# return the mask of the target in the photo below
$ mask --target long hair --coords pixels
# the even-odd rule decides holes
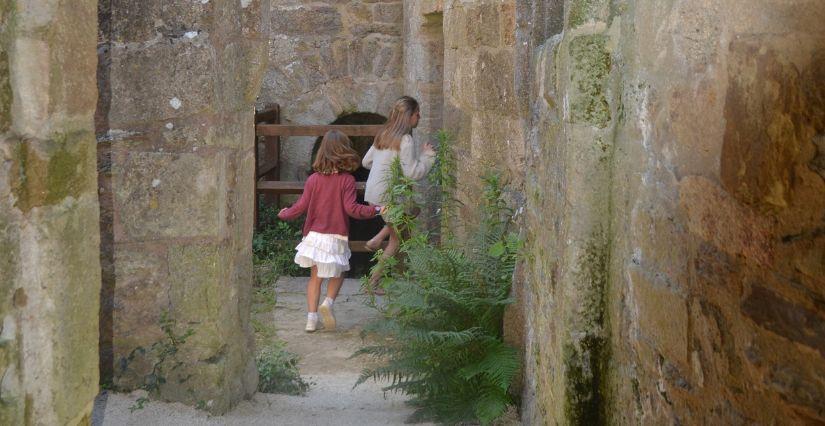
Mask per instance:
[[[337,130],[330,130],[324,135],[312,165],[313,169],[317,172],[326,175],[336,173],[342,171],[351,173],[359,168],[361,160],[356,151],[352,148],[350,139],[344,134]]]
[[[419,111],[419,104],[414,98],[407,96],[401,96],[396,102],[384,127],[375,138],[374,145],[376,149],[387,149],[400,150],[401,139],[405,135],[411,134],[412,130],[412,116]]]

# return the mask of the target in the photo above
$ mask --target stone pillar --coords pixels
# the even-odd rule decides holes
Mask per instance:
[[[253,108],[267,60],[266,28],[269,22],[269,0],[151,1],[104,0],[99,4],[101,18],[99,84],[102,93],[97,116],[103,230],[104,313],[102,342],[111,355],[102,369],[112,371],[115,389],[154,388],[159,398],[206,406],[213,413],[225,412],[238,401],[255,393],[257,381],[251,331],[248,323],[252,273],[251,245],[254,189]],[[163,349],[155,343],[170,344],[169,336],[190,335],[183,343],[173,343],[177,355],[161,363]]]
[[[94,77],[95,59],[96,3],[88,0],[66,2],[1,0],[0,5],[0,211],[0,316],[2,323],[0,334],[0,424],[88,424],[98,387],[97,351],[98,329],[98,296],[100,288],[98,206],[96,190],[95,143],[92,119],[97,91]]]

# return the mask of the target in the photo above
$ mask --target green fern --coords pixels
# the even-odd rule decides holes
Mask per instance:
[[[385,276],[382,283],[387,293],[385,304],[377,307],[381,319],[367,325],[362,332],[375,343],[360,348],[353,356],[366,356],[379,361],[378,367],[364,369],[355,386],[368,380],[385,381],[384,392],[401,392],[411,397],[409,403],[417,409],[411,420],[431,420],[451,424],[474,420],[487,425],[505,412],[514,402],[509,392],[510,384],[520,368],[517,350],[502,342],[502,324],[505,305],[513,302],[509,296],[513,272],[521,242],[511,232],[510,214],[502,200],[499,179],[495,176],[484,177],[486,188],[482,205],[483,220],[469,238],[469,244],[460,248],[447,239],[440,245],[431,244],[425,232],[421,231],[415,216],[408,213],[413,210],[412,183],[400,173],[400,164],[393,164],[390,181],[389,221],[397,227],[402,235],[400,263],[382,265]]]

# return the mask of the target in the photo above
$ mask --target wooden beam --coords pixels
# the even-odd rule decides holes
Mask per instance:
[[[291,194],[301,194],[304,189],[304,182],[298,181],[259,181],[257,184],[257,191],[264,193]],[[363,192],[365,189],[365,182],[356,182],[356,188],[359,192]]]
[[[349,241],[349,244],[351,252],[371,252],[366,247],[366,241]],[[381,248],[384,249],[387,247],[388,243],[386,241],[382,243]]]
[[[275,104],[268,104],[263,110],[255,114],[255,120],[256,124],[264,122],[269,123],[277,123],[280,113],[279,105]]]
[[[380,130],[385,126],[381,125],[287,125],[265,124],[260,124],[256,126],[256,134],[259,136],[323,136],[328,131],[337,129],[348,136],[376,136]]]
[[[276,161],[266,162],[258,166],[258,172],[257,178],[259,179],[264,176],[268,174],[274,170],[278,168],[279,164],[276,158]]]

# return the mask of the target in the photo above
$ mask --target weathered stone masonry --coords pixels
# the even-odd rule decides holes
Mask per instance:
[[[320,1],[272,0],[269,63],[257,105],[261,107],[269,103],[281,104],[282,122],[298,124],[329,124],[340,116],[354,112],[367,112],[387,116],[394,101],[403,94],[402,0],[326,0]],[[281,180],[304,180],[309,174],[314,138],[293,137],[286,139],[281,148]]]
[[[822,343],[825,249],[825,183],[822,178],[823,85],[823,4],[815,2],[749,2],[577,0],[543,1],[444,1],[445,68],[445,124],[455,132],[460,163],[458,197],[466,203],[461,217],[471,217],[478,176],[491,169],[504,173],[527,241],[526,259],[515,290],[520,303],[508,314],[508,336],[525,344],[525,380],[523,418],[524,423],[640,423],[821,421],[825,418]]]
[[[95,59],[95,2],[86,0],[68,2],[2,0],[0,6],[0,215],[0,424],[83,424],[89,422],[93,401],[98,389],[97,346],[98,327],[97,302],[100,289],[98,203],[96,192],[95,147],[93,117],[97,92],[94,79]]]
[[[562,422],[599,421],[617,423],[733,423],[812,422],[824,420],[823,299],[825,292],[825,186],[817,161],[825,108],[822,69],[825,7],[818,2],[746,2],[577,0],[564,2],[565,31],[538,45],[532,54],[531,117],[525,192],[528,245],[526,362],[528,382],[523,422],[551,422],[563,415]]]
[[[101,95],[97,115],[102,235],[103,292],[101,329],[102,369],[111,373],[116,389],[132,389],[143,385],[156,360],[150,345],[165,338],[158,322],[164,313],[175,322],[175,334],[194,331],[176,356],[187,364],[170,374],[161,390],[161,398],[205,405],[211,412],[222,413],[239,400],[255,392],[257,381],[248,316],[252,280],[251,249],[253,202],[253,106],[265,70],[269,1],[220,0],[187,2],[105,0],[100,3],[99,80]]]
[[[142,352],[164,336],[158,322],[163,312],[175,321],[175,332],[194,331],[179,353],[186,366],[161,389],[161,396],[223,412],[256,388],[248,322],[253,194],[252,107],[266,73],[260,104],[287,99],[285,118],[300,123],[322,123],[352,109],[385,113],[393,99],[407,91],[424,101],[421,135],[442,125],[455,134],[462,218],[472,219],[479,175],[494,169],[503,175],[526,242],[526,258],[517,275],[516,304],[507,315],[507,338],[524,346],[523,420],[524,424],[825,423],[825,26],[825,7],[820,0],[565,0],[277,1],[271,14],[267,1],[0,0],[0,348],[0,424],[86,424],[98,386],[97,341],[104,376],[122,390],[141,386],[153,362],[151,351]],[[306,150],[284,178],[299,179],[308,162],[311,143],[295,143]],[[99,17],[96,59],[94,13]]]

